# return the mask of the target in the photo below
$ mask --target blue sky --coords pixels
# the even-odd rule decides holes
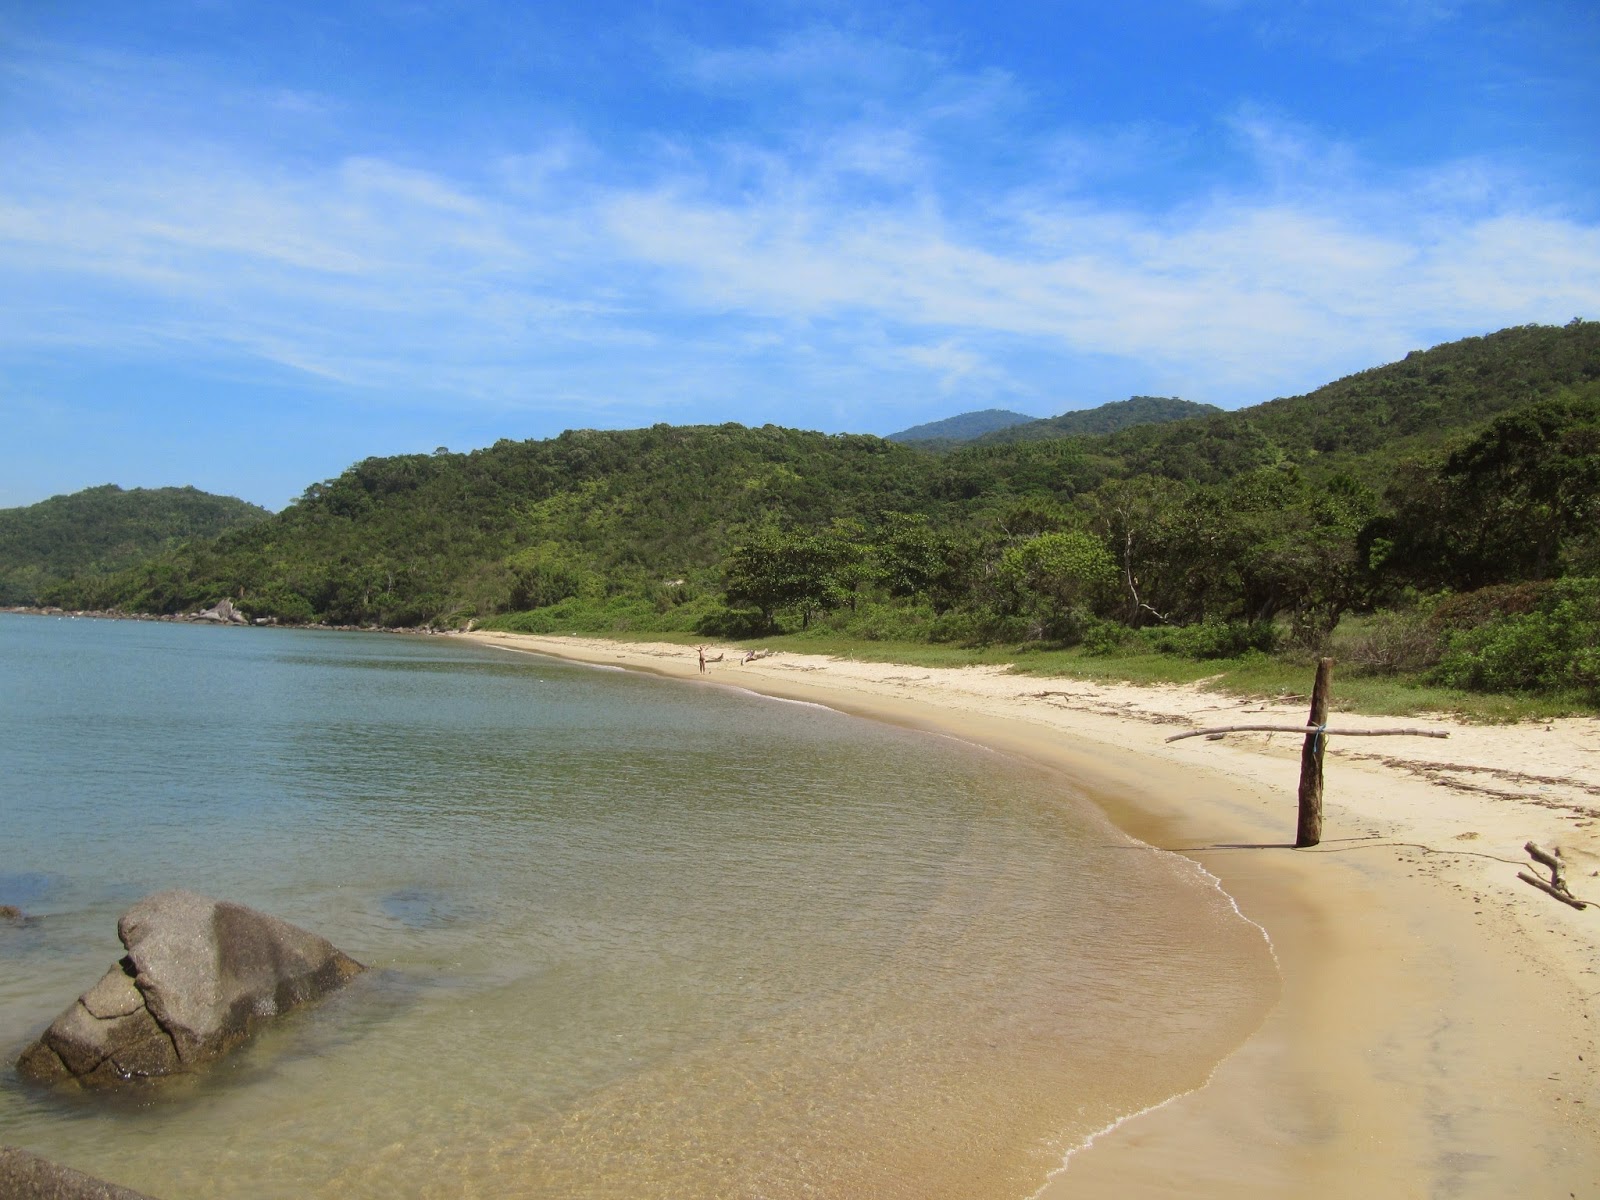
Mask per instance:
[[[386,2],[0,0],[0,508],[109,481],[132,487],[188,484],[278,507],[361,457],[556,435],[563,428],[731,421],[878,434],[986,406],[1046,415],[1150,393],[1237,407],[1303,391],[1417,348],[1517,324],[1600,317],[1600,12],[1589,0],[1173,0],[1104,4]]]

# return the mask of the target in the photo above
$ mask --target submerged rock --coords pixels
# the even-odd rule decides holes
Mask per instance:
[[[244,906],[176,889],[147,897],[125,913],[118,922],[118,936],[129,953],[25,1050],[16,1065],[22,1076],[41,1082],[76,1081],[83,1086],[98,1087],[190,1071],[226,1054],[266,1021],[336,990],[365,968],[319,936]]]
[[[0,1195],[9,1200],[151,1200],[145,1194],[112,1184],[14,1147],[0,1146]]]

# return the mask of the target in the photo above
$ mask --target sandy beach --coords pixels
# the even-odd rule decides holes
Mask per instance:
[[[1561,852],[1573,893],[1600,903],[1600,718],[1478,727],[1432,717],[1404,721],[1339,715],[1336,674],[1331,727],[1448,729],[1450,737],[1333,738],[1328,747],[1324,842],[1312,851],[1292,848],[1301,737],[1290,732],[1165,741],[1185,729],[1237,724],[1304,723],[1307,702],[1232,698],[1193,686],[1149,688],[1014,675],[993,667],[946,669],[898,666],[784,652],[746,664],[737,645],[715,646],[704,676],[691,646],[475,632],[464,636],[492,645],[826,704],[849,713],[950,733],[1062,768],[1120,826],[1143,841],[1200,862],[1271,939],[1282,977],[1281,999],[1258,1031],[1216,1068],[1207,1086],[1124,1121],[1072,1155],[1039,1194],[1049,1200],[1102,1196],[1600,1196],[1600,1073],[1596,1073],[1600,991],[1600,907],[1574,910],[1516,878],[1532,867],[1523,843]]]

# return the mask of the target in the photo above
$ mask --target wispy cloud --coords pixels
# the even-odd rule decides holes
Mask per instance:
[[[1114,130],[1033,126],[1008,142],[1028,187],[959,172],[969,133],[951,127],[1027,101],[1003,74],[958,71],[932,52],[815,29],[768,46],[708,48],[685,54],[679,75],[700,89],[790,89],[827,108],[843,92],[875,99],[827,117],[698,139],[621,171],[578,126],[472,154],[393,156],[368,147],[310,161],[207,130],[109,144],[103,125],[69,123],[56,138],[0,133],[0,277],[11,280],[0,342],[16,354],[77,345],[151,355],[193,348],[251,358],[404,403],[419,394],[498,409],[544,403],[618,419],[668,419],[708,401],[732,415],[836,425],[829,403],[860,427],[863,396],[892,412],[923,390],[957,397],[1104,400],[1146,389],[1235,404],[1302,389],[1423,343],[1509,324],[1600,314],[1600,230],[1537,200],[1537,188],[1482,161],[1442,162],[1398,176],[1364,163],[1358,149],[1255,107],[1213,117],[1251,166],[1245,174],[1162,205],[1093,199],[1096,178],[1134,173],[1166,150],[1169,132],[1143,125]],[[1118,364],[1122,391],[1081,394],[1087,363],[1109,379]],[[120,89],[137,73],[121,60],[106,69]],[[320,105],[285,94],[296,115]]]

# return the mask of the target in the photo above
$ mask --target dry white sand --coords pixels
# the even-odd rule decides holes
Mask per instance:
[[[1283,978],[1281,1002],[1254,1036],[1217,1068],[1208,1086],[1120,1124],[1071,1157],[1041,1196],[1600,1196],[1600,1073],[1596,1072],[1600,987],[1600,718],[1501,726],[1339,715],[1337,673],[1330,726],[1448,728],[1451,738],[1331,738],[1327,760],[1324,843],[1312,851],[1292,849],[1301,735],[1284,733],[1164,741],[1187,728],[1250,723],[1304,724],[1307,705],[1232,698],[1191,686],[1137,687],[1013,675],[1000,668],[913,668],[783,652],[745,665],[735,645],[712,647],[724,657],[700,676],[694,648],[668,644],[472,633],[475,641],[815,701],[868,716],[952,732],[1062,766],[1131,834],[1200,861],[1271,938]],[[1519,881],[1528,840],[1562,854],[1573,892],[1598,904],[1579,912]]]

